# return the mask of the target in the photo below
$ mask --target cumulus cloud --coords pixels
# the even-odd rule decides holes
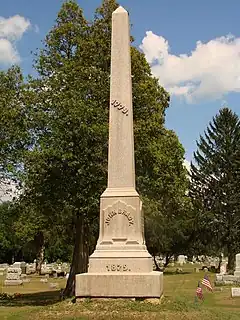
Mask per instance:
[[[28,30],[31,25],[30,21],[27,19],[21,16],[17,15],[14,16],[9,18],[0,17],[0,63],[3,64],[10,64],[15,63],[20,61],[20,58],[15,46],[16,41],[20,40],[25,32]]]
[[[177,96],[184,97],[189,103],[193,103],[203,99],[216,99],[220,98],[226,94],[232,92],[240,92],[240,39],[230,35],[217,38],[205,43],[198,41],[194,50],[189,54],[183,54],[177,55],[171,54],[170,47],[168,41],[161,36],[156,35],[151,31],[147,31],[140,47],[144,53],[148,62],[151,64],[153,75],[159,78],[160,84],[164,86],[169,92]]]
[[[0,38],[0,62],[7,64],[15,63],[19,62],[20,58],[17,51],[16,50],[13,45],[9,40]]]

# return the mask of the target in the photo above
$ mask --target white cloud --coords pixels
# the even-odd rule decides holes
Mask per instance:
[[[240,92],[240,39],[231,35],[214,39],[206,43],[199,41],[196,43],[196,47],[188,56],[187,54],[175,55],[170,53],[170,48],[167,40],[162,37],[155,34],[151,31],[148,31],[145,36],[140,47],[143,51],[147,60],[151,65],[153,75],[159,78],[160,84],[164,86],[168,91],[177,96],[185,97],[188,102],[192,103],[202,99],[217,99],[230,92]]]
[[[20,58],[12,43],[9,40],[0,38],[0,63],[7,64],[15,63],[19,62]]]
[[[17,15],[14,16],[9,18],[0,17],[0,38],[6,38],[10,40],[20,40],[23,34],[30,26],[31,25],[29,20],[24,18],[24,17]]]
[[[16,41],[21,39],[24,33],[28,30],[31,25],[29,20],[25,18],[18,15],[8,18],[0,17],[0,63],[3,64],[11,64],[16,63],[20,61],[20,58],[18,53],[15,48],[15,43]]]

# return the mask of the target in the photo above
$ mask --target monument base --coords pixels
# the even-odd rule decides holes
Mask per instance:
[[[162,294],[163,290],[163,274],[164,273],[160,272],[153,271],[149,273],[120,273],[116,274],[112,273],[88,273],[80,274],[76,275],[76,283],[75,294],[77,298],[85,297],[102,298],[112,298],[116,297],[121,298],[160,298]]]

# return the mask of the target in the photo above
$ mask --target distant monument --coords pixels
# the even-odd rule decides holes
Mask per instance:
[[[95,252],[90,256],[88,273],[76,275],[76,297],[93,297],[158,298],[162,295],[163,287],[163,273],[153,271],[152,258],[146,248],[144,236],[144,221],[141,201],[135,187],[135,172],[134,149],[132,96],[131,64],[129,22],[128,12],[121,6],[112,13],[112,38],[111,61],[110,108],[109,133],[108,174],[108,185],[101,197],[100,204],[100,233]]]

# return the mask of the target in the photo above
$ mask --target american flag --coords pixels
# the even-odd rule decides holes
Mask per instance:
[[[206,273],[202,281],[202,283],[209,291],[213,291],[213,289],[209,279]]]
[[[203,293],[202,289],[200,285],[200,282],[198,282],[198,286],[196,290],[196,295],[199,299],[203,300]]]

